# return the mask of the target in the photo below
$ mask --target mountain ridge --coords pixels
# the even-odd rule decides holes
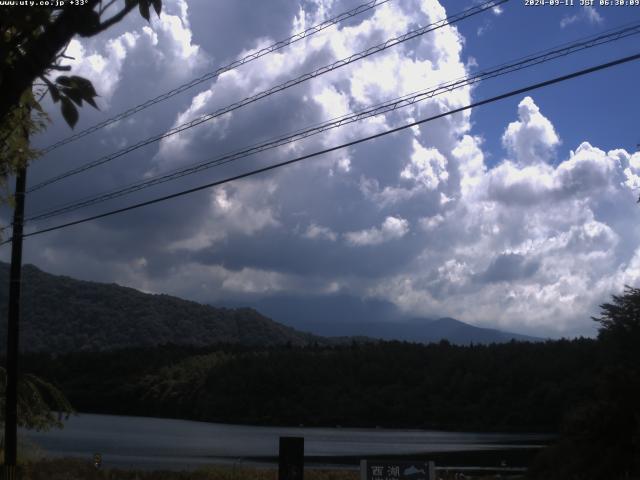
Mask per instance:
[[[498,343],[507,342],[513,339],[519,341],[543,341],[542,338],[515,333],[492,328],[479,327],[448,317],[433,318],[417,317],[410,317],[403,313],[392,303],[377,299],[364,299],[342,294],[319,296],[274,296],[249,302],[249,305],[269,317],[291,327],[324,336],[365,336],[377,339],[407,341],[426,343],[437,342],[444,339],[456,344],[486,343]]]
[[[348,298],[342,317],[338,317],[325,310],[314,308],[314,304],[303,299],[289,299],[287,313],[307,321],[291,322],[289,317],[262,313],[264,309],[243,305],[234,307],[203,304],[165,294],[151,294],[115,284],[85,281],[66,276],[49,274],[32,265],[23,265],[23,282],[21,336],[21,349],[25,351],[65,353],[75,351],[101,351],[132,347],[154,346],[168,344],[202,346],[224,343],[264,347],[284,345],[301,346],[314,344],[329,345],[351,342],[371,342],[379,339],[431,343],[444,339],[456,344],[505,342],[512,339],[530,341],[537,339],[495,330],[476,327],[451,318],[432,319],[415,319],[403,322],[392,322],[395,307],[378,300],[370,304],[381,314],[373,319],[379,323],[366,321],[368,303]],[[9,265],[0,261],[0,308],[7,310]],[[6,315],[0,321],[0,349],[4,349],[6,341]],[[320,321],[308,321],[315,311]],[[346,315],[351,321],[343,321]]]
[[[74,279],[70,277],[49,274],[32,265],[23,265],[23,279],[21,337],[21,349],[25,351],[44,351],[61,353],[75,351],[99,351],[141,346],[153,346],[171,343],[179,345],[204,346],[219,343],[236,343],[249,346],[304,345],[315,342],[327,344],[330,340],[282,325],[249,308],[228,309],[214,307],[168,295],[144,293],[129,287]],[[6,311],[8,300],[8,264],[0,262],[0,307]],[[0,346],[4,347],[6,340],[6,316],[2,316],[0,331]]]

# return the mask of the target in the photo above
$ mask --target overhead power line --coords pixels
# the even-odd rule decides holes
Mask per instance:
[[[41,150],[44,155],[62,146],[72,142],[137,113],[151,106],[166,100],[206,81],[214,79],[224,73],[251,62],[271,53],[275,52],[303,39],[313,35],[345,20],[354,17],[388,2],[391,0],[372,0],[324,21],[305,30],[257,51],[249,54],[244,57],[224,66],[220,67],[216,70],[205,74],[152,99],[146,101],[123,112],[48,146]]]
[[[183,196],[199,191],[235,181],[262,173],[318,156],[349,147],[378,138],[464,111],[558,83],[640,59],[640,53],[629,56],[581,70],[565,75],[531,85],[505,93],[436,115],[403,125],[392,129],[298,157],[223,179],[178,192],[95,215],[24,234],[22,238],[34,236],[122,213]],[[8,239],[0,244],[4,245],[12,240]]]
[[[640,33],[640,21],[617,29],[611,29],[597,35],[593,35],[572,43],[535,53],[517,60],[484,70],[476,74],[440,84],[434,88],[419,91],[372,106],[364,110],[346,115],[254,145],[199,163],[165,173],[112,190],[54,207],[26,218],[26,222],[46,219],[116,198],[208,169],[222,165],[321,133],[328,130],[397,110],[450,91],[537,65],[587,49],[602,45]]]
[[[440,28],[460,21],[488,10],[510,0],[490,0],[439,21],[411,31],[399,36],[389,39],[382,43],[320,68],[287,81],[235,103],[219,109],[212,113],[202,115],[190,121],[175,127],[165,132],[143,140],[135,144],[76,168],[70,170],[41,182],[29,188],[27,194],[46,186],[96,167],[120,157],[140,148],[199,125],[284,90],[319,76],[335,70],[392,47]]]

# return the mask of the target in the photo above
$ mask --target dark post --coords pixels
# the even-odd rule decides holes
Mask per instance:
[[[17,454],[17,396],[18,374],[18,356],[21,282],[22,248],[25,188],[26,182],[26,167],[21,167],[18,171],[16,180],[15,203],[12,236],[12,249],[10,275],[10,288],[9,295],[6,373],[6,388],[4,446],[4,461],[6,478],[13,478]]]
[[[278,480],[303,480],[304,464],[304,437],[280,437],[279,442],[279,465]]]

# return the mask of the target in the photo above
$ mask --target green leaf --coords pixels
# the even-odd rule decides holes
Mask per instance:
[[[160,15],[162,8],[162,0],[151,0],[157,15],[160,16]]]
[[[98,110],[99,110],[99,108],[95,102],[93,96],[88,96],[90,97],[83,97],[85,101],[89,104],[94,108]]]
[[[51,95],[53,102],[56,103],[60,100],[60,94],[58,89],[55,85],[51,84],[50,86],[49,84],[49,91]]]
[[[81,92],[77,88],[64,88],[62,89],[62,93],[72,100],[74,103],[81,107],[82,105],[82,100],[83,100]]]
[[[65,87],[72,87],[73,83],[72,79],[70,77],[66,76],[60,76],[56,78],[56,83],[57,83]]]
[[[73,76],[69,78],[71,78],[78,90],[82,95],[84,99],[92,98],[98,96],[92,84],[89,80],[82,77]]]
[[[83,77],[77,76],[72,76],[70,77],[69,77],[77,86],[83,90],[85,90],[89,91],[95,96],[96,94],[91,81]]]
[[[77,33],[81,36],[93,36],[97,32],[100,27],[100,14],[96,11],[86,11],[88,12],[83,12],[83,16],[81,20],[76,23],[76,27]]]
[[[43,79],[47,86],[51,95],[53,102],[56,103],[60,100],[60,96],[58,88],[49,80],[44,76],[40,77]]]
[[[65,120],[72,129],[73,129],[78,119],[78,112],[76,107],[68,97],[61,97],[61,112]]]
[[[150,19],[149,0],[140,0],[139,3],[139,10],[142,17],[144,18],[148,21],[150,21]]]

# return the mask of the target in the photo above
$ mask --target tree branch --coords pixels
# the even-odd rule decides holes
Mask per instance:
[[[94,35],[103,31],[107,29],[111,26],[123,19],[129,12],[137,6],[138,2],[138,1],[128,4],[125,8],[118,13],[114,15],[107,20],[100,23],[99,27],[93,29],[91,35]]]
[[[29,88],[35,79],[51,68],[58,70],[65,69],[53,67],[60,51],[64,55],[64,48],[73,37],[79,34],[86,37],[91,37],[107,29],[121,20],[132,10],[139,6],[140,0],[126,0],[124,8],[114,15],[104,21],[100,21],[100,14],[94,9],[103,3],[99,0],[88,0],[83,9],[75,8],[64,9],[52,22],[42,26],[44,30],[40,35],[14,47],[20,50],[10,67],[2,70],[2,95],[0,95],[0,123],[5,119],[24,91]],[[15,49],[6,51],[10,55]]]
[[[102,4],[101,4],[99,13],[101,15],[109,8],[114,4],[116,0],[110,0],[106,5],[102,6]]]

